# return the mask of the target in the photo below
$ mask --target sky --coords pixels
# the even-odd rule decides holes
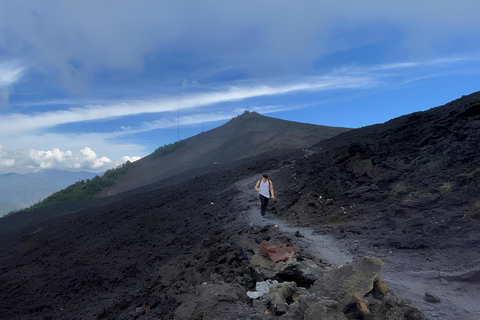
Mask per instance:
[[[0,0],[0,174],[36,172],[48,169],[101,172],[148,155],[157,148],[220,126],[246,110],[281,119],[330,126],[357,128],[383,122],[402,115],[431,108],[480,90],[480,0],[439,1],[429,0],[340,0],[336,1],[284,0],[180,0],[170,1],[148,0],[137,1],[111,0]]]

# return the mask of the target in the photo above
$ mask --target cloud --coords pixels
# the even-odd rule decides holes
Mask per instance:
[[[432,4],[430,0],[391,2],[376,0],[359,1],[351,0],[327,3],[319,1],[256,1],[252,0],[234,1],[164,1],[144,0],[141,5],[131,1],[104,0],[60,1],[49,0],[43,1],[6,1],[1,4],[0,26],[7,36],[0,37],[0,46],[13,57],[17,56],[58,75],[67,87],[80,87],[79,81],[89,83],[100,73],[125,71],[130,76],[151,71],[169,77],[178,77],[179,82],[201,70],[208,73],[215,69],[240,70],[251,77],[259,78],[308,72],[322,57],[372,43],[387,42],[396,44],[391,48],[403,56],[423,58],[451,53],[461,49],[480,50],[476,35],[480,32],[480,23],[476,13],[480,11],[480,3],[475,0],[462,0]],[[172,65],[183,71],[172,75]],[[363,33],[359,35],[353,32],[360,29]]]
[[[180,118],[164,118],[149,122],[144,122],[138,126],[127,126],[120,128],[122,129],[111,134],[113,135],[122,136],[151,131],[160,129],[173,128],[179,125],[183,127],[193,125],[198,125],[204,123],[208,123],[232,119],[245,111],[245,109],[233,107],[233,109],[222,111],[212,112],[196,113],[186,116],[180,116]],[[257,112],[263,114],[296,110],[310,106],[313,104],[306,104],[300,105],[296,104],[294,105],[276,105],[248,106],[248,110]]]
[[[140,157],[123,157],[118,161],[114,161],[104,156],[100,157],[91,148],[86,147],[78,151],[62,151],[57,148],[45,151],[33,149],[19,149],[7,151],[0,145],[0,172],[13,172],[22,173],[52,169],[74,171],[84,171],[101,172],[115,167],[127,161],[136,161]]]
[[[11,87],[15,84],[20,80],[24,73],[25,67],[19,66],[18,62],[11,61],[7,61],[0,64],[0,106],[4,106],[7,105],[9,99]]]
[[[107,121],[118,118],[144,114],[159,114],[171,112],[176,112],[178,108],[183,111],[194,110],[202,107],[260,97],[282,96],[297,93],[332,91],[350,89],[370,89],[383,84],[388,77],[416,79],[419,68],[430,68],[431,71],[421,73],[428,74],[450,66],[458,66],[459,63],[470,60],[465,58],[451,58],[420,62],[406,62],[365,66],[361,65],[344,66],[322,76],[306,77],[300,80],[283,83],[260,84],[225,87],[221,90],[211,90],[207,92],[195,93],[181,93],[154,99],[127,101],[109,104],[95,104],[79,107],[27,114],[12,113],[3,115],[0,119],[0,126],[5,134],[11,135],[11,133],[19,134],[34,133],[60,125],[93,121]],[[151,128],[167,127],[171,125],[156,123]],[[146,131],[150,125],[144,124],[142,129],[136,129]],[[189,122],[186,118],[182,122]]]
[[[19,172],[23,173],[40,169],[39,164],[43,162],[35,159],[49,158],[44,164],[57,165],[59,169],[71,170],[75,170],[76,166],[67,164],[66,160],[84,159],[84,161],[74,162],[80,164],[81,170],[88,170],[100,172],[123,163],[128,160],[135,161],[147,153],[145,146],[130,142],[126,139],[118,139],[119,135],[111,132],[103,133],[70,133],[16,134],[11,134],[10,138],[0,137],[3,145],[0,149],[0,162],[3,161],[3,165],[0,165],[0,172]],[[100,150],[102,154],[93,158],[88,158],[89,150],[96,153]],[[103,157],[110,159],[112,163],[105,159],[101,160],[105,165],[102,168],[96,160]],[[53,159],[62,159],[62,161],[54,162]],[[65,156],[63,158],[59,158],[60,154]],[[92,159],[91,163],[85,160]],[[73,150],[69,152],[62,150]],[[7,169],[8,164],[11,170]]]
[[[351,77],[347,76],[324,76],[320,77],[312,77],[299,82],[276,85],[260,85],[244,87],[230,87],[222,91],[216,91],[205,93],[188,94],[145,101],[135,101],[109,105],[91,105],[82,107],[38,113],[31,115],[13,113],[5,115],[0,119],[0,127],[7,132],[28,132],[70,123],[112,119],[116,117],[122,117],[150,113],[158,113],[175,111],[179,108],[183,109],[190,109],[208,105],[256,97],[282,95],[297,92],[334,90],[350,88],[368,88],[375,85],[375,80],[366,76]]]
[[[0,87],[7,87],[12,85],[19,81],[22,75],[25,68],[20,66],[16,63],[9,62],[5,62],[0,64]]]

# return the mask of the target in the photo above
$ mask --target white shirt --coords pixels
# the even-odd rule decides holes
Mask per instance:
[[[268,198],[270,198],[270,183],[268,179],[267,182],[264,183],[262,178],[262,180],[260,180],[259,189],[259,193],[265,197]]]

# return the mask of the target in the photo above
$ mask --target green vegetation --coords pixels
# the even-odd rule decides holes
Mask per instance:
[[[59,204],[72,203],[88,199],[91,199],[98,195],[103,189],[112,185],[119,176],[126,173],[130,169],[131,162],[128,161],[114,169],[107,170],[102,176],[97,175],[92,179],[81,180],[55,193],[36,204],[28,208],[10,213],[13,214],[17,212],[26,211],[43,207]]]
[[[179,141],[162,146],[158,148],[152,153],[152,157],[153,159],[161,157],[173,152],[177,149],[181,147],[186,145],[186,141],[184,140],[180,140],[182,141]]]

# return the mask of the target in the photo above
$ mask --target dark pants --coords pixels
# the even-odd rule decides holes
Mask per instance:
[[[261,215],[264,216],[265,216],[266,207],[267,207],[269,199],[262,195],[258,196],[260,197],[261,205]]]

